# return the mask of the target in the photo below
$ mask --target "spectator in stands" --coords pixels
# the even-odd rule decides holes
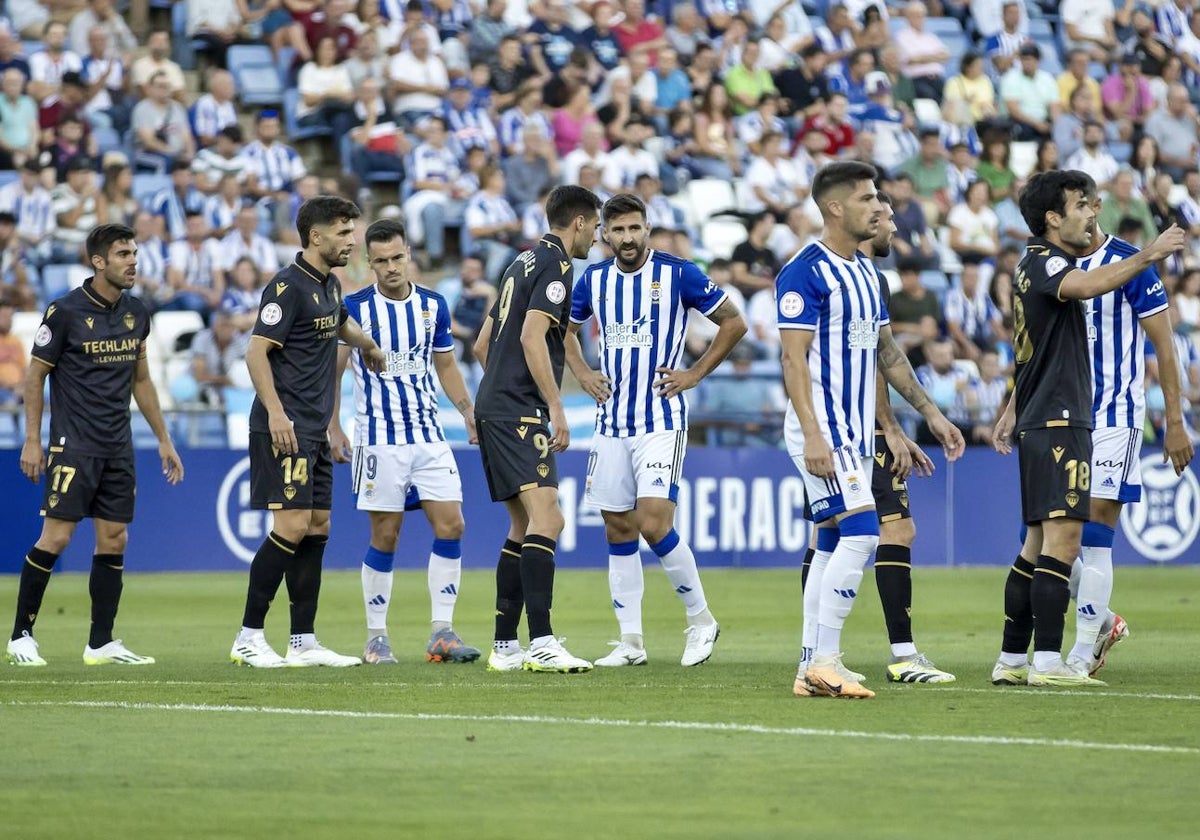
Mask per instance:
[[[892,199],[893,219],[897,229],[893,241],[893,250],[897,256],[897,263],[905,262],[917,266],[917,270],[936,270],[941,266],[935,243],[927,225],[925,214],[919,204],[914,201],[913,180],[907,173],[898,173],[889,185],[888,191]]]
[[[50,19],[49,3],[33,0],[6,0],[4,12],[11,24],[12,31],[22,38],[29,40],[36,40],[42,37],[45,25]]]
[[[446,143],[447,137],[445,121],[438,115],[425,121],[425,141],[417,145],[412,154],[412,171],[408,173],[412,193],[403,206],[411,244],[418,245],[424,243],[429,268],[440,268],[445,258],[444,234],[448,223],[461,217],[468,193],[463,189],[460,180],[462,173],[456,158]]]
[[[51,261],[51,245],[57,224],[51,195],[41,182],[44,167],[38,156],[28,158],[21,168],[18,180],[0,189],[0,211],[12,213],[16,219],[16,235],[18,246],[18,258],[32,267],[40,268]]]
[[[971,385],[970,377],[966,370],[955,364],[953,345],[949,340],[933,341],[926,350],[928,362],[916,368],[917,379],[933,401],[948,419],[966,433],[970,434],[971,419],[966,403],[966,397]],[[932,444],[937,442],[936,437],[931,434],[926,423],[922,420],[917,427],[917,443]]]
[[[708,265],[708,275],[713,284],[724,292],[744,318],[746,310],[746,299],[732,282],[733,274],[729,260],[722,258],[716,258]],[[706,318],[690,318],[685,343],[686,354],[694,359],[700,357],[707,348],[717,333],[718,327]]]
[[[1089,76],[1089,55],[1086,49],[1074,49],[1069,53],[1065,70],[1060,74],[1057,80],[1060,102],[1064,108],[1070,109],[1072,97],[1077,90],[1085,87],[1091,94],[1091,102],[1093,106],[1101,101],[1101,88],[1099,83]]]
[[[656,84],[656,96],[652,111],[660,131],[665,130],[669,113],[681,104],[691,102],[693,94],[691,81],[686,72],[679,67],[679,56],[674,48],[666,47],[659,51],[657,65],[654,72]]]
[[[263,109],[256,118],[256,130],[257,138],[246,146],[242,153],[246,161],[247,191],[250,196],[257,199],[268,199],[280,205],[288,204],[296,183],[307,174],[304,162],[295,149],[279,141],[281,130],[279,112],[273,109]]]
[[[1057,83],[1051,75],[1040,67],[1041,49],[1036,43],[1027,43],[1018,50],[1019,65],[1009,70],[1001,79],[1000,93],[1013,126],[1013,137],[1018,140],[1039,140],[1049,136],[1053,121],[1061,112]]]
[[[30,281],[27,269],[20,259],[20,244],[16,234],[16,217],[10,212],[0,212],[0,289],[0,309],[7,302],[22,310],[33,310],[37,308],[38,296]],[[4,333],[0,328],[0,341]]]
[[[67,162],[78,156],[91,156],[96,149],[95,138],[89,138],[86,132],[86,127],[77,113],[67,113],[59,118],[51,136],[48,152],[57,177],[60,181],[65,177]]]
[[[707,44],[702,44],[697,49],[696,54],[687,68],[693,90],[698,96],[715,84],[719,84],[718,57],[714,48]]]
[[[990,71],[993,78],[999,80],[1016,65],[1018,52],[1022,46],[1028,42],[1028,25],[1022,0],[1003,0],[1002,5],[998,12],[995,30],[985,33],[983,29],[979,30],[985,39],[984,53],[991,63]]]
[[[632,57],[636,52],[649,56],[653,67],[653,57],[659,49],[667,45],[664,29],[656,20],[645,17],[645,0],[623,0],[624,18],[615,28],[614,35],[626,57]]]
[[[325,35],[318,40],[315,47],[314,60],[303,65],[298,76],[297,86],[300,96],[296,111],[297,123],[303,127],[326,126],[332,129],[335,140],[339,140],[359,122],[354,112],[355,95],[352,81],[346,67],[337,61],[337,43],[332,35]],[[409,119],[416,120],[413,116],[417,111],[409,109]],[[440,100],[435,107],[440,108]],[[407,103],[412,106],[413,99]]]
[[[843,2],[834,2],[828,5],[824,26],[817,27],[814,31],[814,37],[828,59],[830,66],[835,66],[849,56],[857,47],[857,25]]]
[[[1111,188],[1103,198],[1101,210],[1098,216],[1098,222],[1102,229],[1108,232],[1116,231],[1121,219],[1128,216],[1138,219],[1142,224],[1146,242],[1151,242],[1158,234],[1154,221],[1146,202],[1136,195],[1132,170],[1126,165],[1121,167],[1113,180]]]
[[[98,201],[99,193],[92,161],[85,156],[78,156],[67,164],[65,181],[57,186],[52,194],[52,203],[57,223],[53,245],[53,261],[57,263],[77,263],[81,258],[83,246],[88,234],[98,221]]]
[[[240,127],[237,123],[227,126],[218,131],[213,145],[199,150],[192,164],[193,172],[197,178],[197,186],[203,192],[210,195],[218,191],[222,179],[227,175],[233,175],[239,184],[245,182],[248,162],[243,153],[243,135]]]
[[[25,377],[28,364],[23,343],[19,337],[12,334],[13,317],[16,301],[10,296],[0,297],[0,411],[13,412],[22,402]]]
[[[763,35],[760,40],[760,51],[759,66],[773,75],[793,62],[794,50],[783,46],[781,42],[787,40],[785,23],[781,16],[777,15],[769,20],[763,30]]]
[[[1122,54],[1134,54],[1139,60],[1142,73],[1148,77],[1161,76],[1165,62],[1172,53],[1172,44],[1166,37],[1156,31],[1153,13],[1147,6],[1138,5],[1133,10],[1131,19],[1132,33],[1120,46]]]
[[[245,358],[250,336],[237,330],[232,315],[219,309],[212,314],[211,326],[198,332],[193,338],[190,349],[190,374],[196,386],[195,390],[177,388],[173,382],[171,393],[177,397],[184,396],[183,402],[199,401],[214,406],[225,405],[224,389],[234,386],[235,380],[244,383],[248,377]]]
[[[137,274],[132,293],[140,298],[153,311],[172,296],[166,282],[166,272],[169,246],[159,237],[159,222],[149,211],[142,209],[134,215],[133,226],[137,248]]]
[[[151,196],[145,205],[159,220],[161,225],[160,234],[164,240],[172,242],[184,238],[187,233],[187,219],[190,214],[203,212],[206,201],[205,196],[196,188],[190,164],[182,160],[176,160],[171,167],[171,186],[163,189]]]
[[[159,73],[152,77],[148,86],[148,96],[136,105],[132,114],[132,128],[134,132],[135,162],[138,169],[160,173],[169,169],[177,158],[189,162],[195,153],[195,146],[186,111],[180,103],[172,99],[169,83],[165,74]]]
[[[934,223],[949,211],[949,180],[940,130],[935,127],[921,130],[919,152],[898,167],[898,171],[908,174],[912,180],[915,197],[925,213],[927,221]]]
[[[199,97],[191,110],[194,133],[199,147],[204,148],[215,143],[218,135],[224,128],[238,124],[238,116],[235,100],[235,88],[233,76],[226,70],[215,68],[208,73],[208,92]]]
[[[82,59],[81,78],[86,87],[86,99],[85,112],[90,122],[97,127],[110,128],[122,134],[128,129],[130,108],[126,101],[126,81],[125,66],[120,57],[108,51],[108,34],[101,26],[94,26],[88,32],[88,48]]]
[[[775,226],[768,240],[768,245],[776,255],[782,266],[812,240],[813,226],[809,219],[805,206],[796,206],[789,210],[782,223]]]
[[[988,184],[991,191],[991,201],[998,201],[1008,194],[1012,184],[1016,179],[1016,175],[1009,166],[1010,146],[1006,140],[998,139],[987,142],[983,156],[976,169],[978,179]]]
[[[1192,268],[1184,273],[1180,280],[1179,286],[1173,297],[1173,303],[1178,319],[1176,323],[1179,331],[1189,333],[1200,330],[1200,269]]]
[[[539,87],[549,80],[537,76],[531,65],[523,60],[521,42],[519,35],[513,34],[504,37],[500,42],[499,47],[489,67],[491,89],[496,110],[502,112],[515,104],[519,94],[528,81]]]
[[[1053,139],[1046,139],[1038,142],[1035,154],[1035,162],[1031,175],[1054,170],[1059,168],[1060,154],[1058,146]]]
[[[990,445],[992,431],[1009,391],[1009,377],[1002,372],[999,355],[991,351],[982,353],[977,361],[979,376],[971,380],[969,389],[965,395],[965,402],[968,408],[972,424],[971,440],[981,445]]]
[[[236,0],[202,0],[202,2],[193,2],[189,4],[185,31],[188,38],[202,42],[204,47],[197,48],[197,52],[206,53],[214,64],[220,67],[226,67],[226,56],[229,46],[239,41],[239,35],[243,22]]]
[[[855,131],[848,115],[849,101],[843,93],[835,92],[829,95],[824,112],[809,119],[801,129],[798,141],[810,129],[818,129],[828,139],[822,153],[832,160],[841,156],[845,152],[855,146]]]
[[[567,11],[563,0],[546,0],[541,5],[541,14],[527,30],[527,42],[530,61],[540,76],[551,77],[559,75],[569,62],[571,54],[580,41],[579,34],[567,24]]]
[[[946,294],[944,306],[945,325],[949,339],[953,344],[955,357],[978,362],[982,352],[994,350],[997,340],[1003,336],[1002,315],[989,296],[987,284],[982,281],[979,262],[965,258],[958,284],[952,285]]]
[[[254,329],[264,284],[261,279],[258,267],[250,257],[242,256],[235,261],[232,268],[228,273],[227,286],[219,309],[229,315],[236,330],[240,333],[247,333]]]
[[[968,187],[978,179],[976,171],[978,164],[978,160],[972,156],[970,146],[967,142],[957,141],[948,145],[949,161],[947,165],[947,172],[949,183],[949,200],[953,205],[964,201]]]
[[[1135,55],[1129,54],[1122,57],[1119,67],[1107,77],[1101,87],[1101,97],[1107,119],[1117,124],[1119,138],[1127,143],[1141,130],[1146,118],[1154,108],[1154,99],[1147,81],[1141,72],[1140,63]]]
[[[538,126],[531,124],[524,127],[521,153],[505,159],[502,164],[506,182],[507,198],[519,213],[536,201],[544,187],[559,183],[560,165],[552,141],[546,137]]]
[[[1114,22],[1115,10],[1112,0],[1063,0],[1059,10],[1060,20],[1064,28],[1063,41],[1068,51],[1083,51],[1089,60],[1107,64],[1111,54],[1118,46]]]
[[[361,123],[350,131],[351,148],[349,161],[351,170],[358,178],[364,189],[368,191],[372,173],[394,173],[397,181],[402,181],[405,174],[403,159],[413,148],[407,135],[399,129],[385,98],[381,95],[379,81],[374,78],[365,78],[356,88],[357,100],[354,106],[354,115]]]
[[[761,141],[765,133],[775,133],[786,136],[787,126],[783,119],[778,116],[779,96],[773,92],[768,92],[761,95],[757,108],[736,119],[735,124],[739,142],[752,156],[761,154]]]
[[[219,267],[222,271],[231,272],[241,258],[250,258],[258,270],[260,279],[264,283],[270,282],[279,269],[279,265],[275,245],[266,237],[257,232],[259,221],[256,209],[251,205],[246,205],[238,212],[234,224],[234,229],[228,232],[220,242],[219,252],[221,256]]]
[[[473,103],[471,83],[465,77],[451,80],[449,96],[444,104],[442,114],[448,125],[449,145],[461,162],[465,162],[466,152],[472,148],[482,148],[494,157],[499,157],[501,149],[496,128],[486,109]]]
[[[222,238],[232,230],[235,221],[246,201],[243,192],[242,184],[234,174],[226,174],[221,176],[216,194],[207,197],[204,207],[204,215],[213,236]]]
[[[1196,107],[1190,103],[1187,87],[1176,83],[1169,88],[1165,104],[1148,115],[1144,127],[1146,136],[1153,138],[1159,145],[1159,168],[1181,182],[1185,169],[1196,167],[1200,152],[1200,140],[1197,135],[1200,122]]]
[[[206,318],[214,310],[218,308],[224,293],[225,281],[220,241],[209,237],[209,227],[201,212],[188,212],[186,222],[186,237],[169,245],[166,280],[172,296],[160,309],[167,311],[194,311]]]
[[[1147,198],[1147,205],[1157,228],[1160,232],[1175,224],[1186,227],[1177,207],[1172,203],[1171,197],[1174,181],[1167,173],[1158,173],[1153,180]]]
[[[149,85],[152,78],[160,74],[164,74],[171,97],[182,100],[186,93],[186,83],[181,67],[170,58],[170,35],[167,31],[157,30],[150,34],[147,43],[148,52],[133,62],[130,71],[130,79],[134,92],[143,97],[149,95]]]
[[[1096,121],[1090,121],[1085,125],[1083,146],[1067,158],[1064,165],[1066,169],[1083,171],[1092,177],[1101,191],[1107,190],[1119,167],[1118,163],[1108,150],[1103,125]]]
[[[983,39],[989,39],[1001,31],[1017,33],[1027,35],[1029,31],[1029,21],[1023,0],[969,0],[970,15],[975,29]],[[1009,27],[1010,19],[1015,22]]]
[[[942,101],[945,78],[945,66],[950,60],[950,54],[940,37],[924,29],[928,13],[924,3],[914,0],[906,4],[903,12],[908,25],[897,33],[894,40],[899,49],[902,72],[913,79],[917,96]]]
[[[11,68],[19,69],[27,81],[30,77],[31,73],[28,61],[21,54],[21,44],[7,28],[0,24],[0,73]]]
[[[733,276],[733,283],[747,301],[756,293],[761,290],[774,288],[774,281],[780,267],[778,259],[767,243],[775,224],[774,216],[767,211],[751,216],[747,223],[749,237],[735,247],[730,259]]]
[[[601,181],[603,173],[595,167],[589,164],[585,164],[580,168],[578,185],[584,187],[597,195],[601,202],[606,201],[614,195],[604,187]],[[596,247],[606,247],[599,243]]]
[[[774,361],[780,359],[780,335],[778,327],[776,296],[773,286],[755,292],[746,303],[746,318],[748,330],[746,339],[755,348],[758,358]]]
[[[917,97],[914,83],[912,79],[902,71],[899,47],[893,42],[887,42],[878,52],[878,60],[879,72],[884,72],[892,86],[892,96],[897,108],[907,114],[912,114],[915,101]]]
[[[545,211],[546,201],[553,188],[546,188],[538,197],[537,202],[526,207],[521,215],[522,225],[522,231],[521,250],[527,250],[533,247],[540,239],[546,229],[545,225],[547,217]]]
[[[453,301],[451,313],[451,333],[458,347],[458,361],[464,369],[464,376],[470,389],[474,389],[482,375],[482,369],[475,358],[473,350],[474,343],[496,299],[496,289],[484,279],[484,263],[478,256],[465,255],[461,265],[459,278],[461,285],[460,291]]]
[[[470,26],[469,49],[469,60],[474,64],[488,61],[496,54],[501,42],[504,37],[513,33],[513,26],[505,20],[506,0],[487,0],[483,10],[474,16]]]
[[[955,125],[973,125],[985,120],[993,119],[997,113],[994,87],[991,79],[986,75],[982,56],[976,52],[969,51],[961,58],[959,74],[948,80],[944,88],[943,115],[947,121]]]
[[[51,95],[59,91],[63,75],[68,72],[78,73],[82,68],[82,60],[80,55],[66,48],[67,29],[64,24],[52,21],[46,24],[43,35],[43,48],[29,57],[30,72],[28,93],[40,103],[44,103]]]
[[[653,114],[657,95],[657,77],[652,70],[648,54],[640,53],[631,57],[623,64],[607,75],[597,95],[597,102],[606,103],[615,96],[615,90],[618,83],[625,82],[629,90],[632,109],[646,116]]]
[[[1025,183],[1019,179],[1014,181],[1008,194],[993,207],[997,217],[1001,248],[1002,253],[1006,247],[1014,246],[1023,247],[1028,238],[1032,235],[1019,209],[1019,195]]]
[[[555,149],[559,157],[564,157],[580,146],[584,129],[590,125],[601,126],[591,101],[591,93],[587,86],[582,84],[571,84],[567,89],[565,105],[555,110],[551,122],[551,132],[553,136]]]
[[[505,197],[505,175],[498,165],[489,164],[481,175],[481,189],[468,200],[464,215],[464,223],[470,238],[470,246],[468,252],[472,251],[483,259],[485,264],[485,277],[489,283],[496,284],[504,270],[517,255],[514,245],[520,241],[521,223],[515,210]]]
[[[763,136],[761,144],[762,153],[752,157],[746,172],[745,183],[750,192],[741,208],[749,213],[759,213],[769,210],[775,219],[784,220],[792,207],[802,204],[807,197],[807,185],[791,160],[783,156],[783,135],[770,130]]]
[[[517,93],[514,106],[503,113],[500,118],[499,131],[499,139],[502,152],[504,156],[520,155],[523,150],[524,129],[529,126],[534,126],[544,138],[551,139],[553,135],[553,129],[549,120],[542,110],[543,100],[542,89],[536,82],[530,81],[525,83]]]
[[[17,169],[22,167],[25,161],[37,155],[40,137],[40,130],[37,105],[33,98],[23,93],[25,79],[19,69],[11,68],[0,74],[0,169]]]
[[[865,85],[867,75],[876,69],[874,53],[865,49],[856,49],[844,62],[844,71],[831,76],[830,89],[845,95],[848,101],[849,113],[856,117],[868,103]]]
[[[69,48],[77,54],[82,56],[89,51],[89,39],[92,28],[99,27],[104,33],[107,53],[110,57],[125,60],[137,49],[138,43],[122,16],[117,13],[113,0],[89,0],[89,8],[84,9],[73,16],[67,34]]]
[[[916,122],[911,112],[906,113],[895,107],[890,79],[884,71],[875,71],[868,75],[866,82],[866,90],[869,100],[867,105],[858,115],[860,134],[870,134],[874,139],[870,161],[884,172],[891,172],[918,153],[919,144],[911,129],[915,126]]]
[[[711,40],[693,2],[680,2],[672,5],[670,26],[665,30],[665,37],[668,45],[676,50],[682,63],[686,65],[691,63],[701,45],[711,45]]]
[[[658,230],[673,230],[683,226],[681,216],[676,209],[662,193],[660,180],[650,173],[641,173],[636,180],[635,191],[642,200],[646,208],[646,220],[651,231]]]
[[[1185,195],[1178,205],[1178,211],[1184,227],[1188,230],[1193,237],[1200,237],[1200,172],[1193,168],[1186,171],[1184,177]],[[1191,244],[1194,252],[1200,240],[1196,240]]]
[[[357,91],[362,83],[368,79],[376,80],[385,78],[389,57],[380,49],[378,36],[374,30],[368,28],[359,36],[352,55],[342,63],[351,79],[352,88]]]
[[[805,120],[815,116],[823,110],[825,101],[829,94],[827,78],[825,71],[828,65],[828,58],[820,46],[814,42],[802,48],[799,53],[800,60],[790,67],[784,69],[775,75],[774,80],[781,97],[780,110],[783,115],[800,120]]]
[[[1135,187],[1147,197],[1152,191],[1153,185],[1159,171],[1158,167],[1159,151],[1157,142],[1151,137],[1143,135],[1134,146],[1129,163],[1135,174]]]
[[[416,30],[409,36],[409,49],[396,54],[392,59],[388,70],[389,94],[394,100],[393,106],[396,116],[406,125],[413,126],[421,118],[440,111],[442,101],[449,89],[449,79],[446,67],[442,59],[431,51],[429,37],[423,30]]]
[[[609,154],[605,149],[606,142],[603,127],[596,121],[585,126],[581,134],[580,145],[563,158],[561,169],[563,184],[578,184],[578,169],[586,163],[594,165],[602,171],[606,169],[609,159]]]
[[[101,223],[119,224],[129,226],[140,208],[132,193],[133,181],[133,170],[125,161],[106,165],[103,171],[104,182],[101,192],[99,219]]]
[[[654,156],[644,148],[645,141],[652,135],[653,129],[640,119],[631,119],[625,126],[622,145],[614,149],[608,154],[606,166],[601,174],[603,184],[609,192],[631,191],[635,186],[638,176],[642,174],[658,175],[659,170],[658,163]]]
[[[1082,147],[1085,125],[1098,119],[1096,108],[1099,100],[1094,98],[1089,87],[1080,85],[1071,92],[1068,104],[1068,110],[1057,117],[1052,125],[1052,139],[1056,142],[1059,154],[1064,160],[1068,158]]]
[[[986,259],[993,259],[998,255],[1000,248],[997,217],[991,206],[990,186],[982,180],[972,183],[968,188],[965,202],[958,204],[950,210],[946,220],[950,230],[950,247],[964,262],[969,261],[979,262]]]
[[[904,349],[911,361],[918,365],[925,361],[921,345],[938,338],[942,316],[941,309],[936,296],[923,285],[920,278],[921,270],[918,263],[903,259],[898,261],[897,269],[901,280],[901,288],[892,294],[888,308],[894,335],[899,346]]]
[[[752,375],[756,350],[744,341],[733,349],[719,370],[705,382],[701,401],[705,414],[714,415],[717,422],[709,438],[713,444],[721,446],[760,447],[774,447],[779,445],[779,418],[782,412],[777,386],[766,377]]]
[[[724,78],[724,84],[735,114],[741,115],[753,110],[764,93],[778,93],[769,71],[758,66],[761,51],[759,39],[750,37],[742,50],[739,62],[727,71]]]

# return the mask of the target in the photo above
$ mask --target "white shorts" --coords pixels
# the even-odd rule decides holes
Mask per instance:
[[[788,451],[805,484],[808,512],[813,522],[819,523],[850,510],[876,507],[872,490],[873,458],[860,455],[852,446],[847,445],[831,450],[835,475],[831,478],[816,477],[807,470],[803,449],[803,438],[787,440]]]
[[[1142,429],[1118,428],[1097,428],[1092,433],[1092,457],[1091,496],[1123,503],[1138,502],[1141,498],[1141,464],[1140,453],[1143,437]]]
[[[622,512],[633,510],[639,498],[665,498],[676,502],[686,446],[687,430],[654,432],[625,438],[615,438],[598,435],[594,437],[588,463],[585,500],[605,511]]]
[[[408,445],[366,445],[354,447],[353,484],[359,510],[382,512],[401,512],[405,510],[405,500],[410,488],[415,486],[418,490],[421,501],[462,502],[461,481],[453,454],[447,442],[439,442]]]

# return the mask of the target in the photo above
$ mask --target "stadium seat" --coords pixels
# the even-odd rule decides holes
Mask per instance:
[[[1028,176],[1036,164],[1037,142],[1033,141],[1018,141],[1010,144],[1009,167],[1016,176],[1023,179]]]
[[[713,178],[703,178],[689,181],[686,188],[689,199],[697,214],[699,221],[703,222],[717,215],[736,212],[737,200],[733,185],[729,182]]]
[[[296,110],[299,100],[299,91],[294,88],[289,88],[283,92],[283,101],[284,123],[286,134],[290,142],[294,143],[304,140],[332,136],[332,129],[325,125],[308,127],[300,127],[296,120]]]
[[[935,126],[941,124],[943,117],[940,104],[935,100],[926,98],[918,98],[913,100],[913,112],[919,124]]]
[[[152,196],[164,189],[168,189],[172,186],[171,176],[146,173],[134,173],[131,193],[139,205],[145,206]]]
[[[81,286],[92,274],[88,267],[78,264],[53,264],[43,267],[41,275],[44,298],[48,301],[60,297],[70,291]]]
[[[19,172],[15,170],[0,170],[0,188],[6,186],[19,180],[20,178]]]
[[[197,332],[205,328],[202,316],[195,312],[185,311],[183,312],[159,312],[153,316],[151,336],[152,344],[156,345],[164,360],[169,359],[176,355],[175,347],[176,341],[180,336],[190,332]]]
[[[37,52],[44,50],[44,44],[40,41],[21,41],[21,55],[27,58]]]
[[[12,323],[12,334],[17,336],[26,351],[33,346],[33,340],[42,318],[42,312],[14,312]]]
[[[292,69],[296,56],[296,52],[294,48],[285,46],[279,49],[275,57],[275,61],[278,73],[285,87],[293,87]]]
[[[124,142],[119,132],[112,128],[108,127],[94,127],[92,131],[97,143],[98,154],[102,157],[106,153],[110,151],[120,151],[124,150]]]
[[[734,248],[749,237],[745,225],[740,222],[723,220],[704,221],[701,231],[701,240],[704,247],[716,258],[729,259]]]
[[[675,208],[677,215],[682,214],[685,226],[693,232],[699,225],[700,221],[697,217],[696,213],[685,191],[682,191],[675,195],[668,197],[668,202]]]
[[[926,31],[941,37],[965,37],[960,21],[952,17],[930,17],[926,19],[925,27]]]
[[[196,65],[195,52],[198,47],[204,46],[203,42],[185,37],[188,14],[188,0],[179,0],[171,5],[172,29],[172,44],[173,58],[183,70],[194,70]]]
[[[1050,21],[1043,18],[1035,18],[1031,17],[1029,20],[1029,37],[1035,41],[1050,40],[1054,40],[1054,32]]]
[[[227,65],[234,78],[240,102],[245,105],[278,105],[283,101],[284,87],[270,49],[264,45],[235,45],[229,47],[227,54]]]

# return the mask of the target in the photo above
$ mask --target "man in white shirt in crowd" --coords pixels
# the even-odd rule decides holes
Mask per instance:
[[[398,118],[413,126],[420,118],[441,111],[442,101],[449,89],[449,79],[446,67],[442,59],[431,51],[429,37],[423,30],[411,33],[409,49],[395,55],[389,65],[388,71],[390,96],[394,97],[394,109]]]
[[[591,122],[583,127],[580,146],[567,154],[562,160],[562,183],[567,184],[578,184],[579,168],[588,163],[603,172],[609,164],[609,154],[604,148],[604,127],[598,122]]]
[[[257,232],[258,224],[258,213],[253,205],[245,205],[238,213],[234,222],[234,228],[220,242],[221,269],[229,273],[240,258],[249,257],[258,268],[261,283],[269,283],[280,268],[275,247],[271,240]]]
[[[655,156],[644,148],[644,143],[653,133],[653,128],[640,118],[630,118],[625,127],[623,138],[624,142],[621,146],[609,153],[607,165],[602,174],[602,181],[604,188],[614,193],[632,190],[639,174],[648,173],[658,177],[659,166]]]
[[[1119,164],[1107,149],[1103,124],[1091,120],[1084,126],[1083,145],[1065,160],[1064,169],[1084,171],[1096,182],[1098,190],[1106,191],[1119,170]]]

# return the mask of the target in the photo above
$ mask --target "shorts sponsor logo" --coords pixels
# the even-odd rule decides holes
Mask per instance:
[[[53,337],[52,331],[48,325],[42,324],[35,334],[34,342],[37,347],[44,347],[49,344]]]
[[[1120,520],[1125,534],[1134,548],[1149,559],[1160,562],[1168,562],[1186,554],[1195,542],[1200,530],[1200,483],[1192,469],[1185,470],[1182,476],[1177,478],[1172,467],[1161,463],[1159,455],[1149,455],[1141,460],[1143,492],[1141,503],[1124,506]]]
[[[804,301],[802,296],[798,292],[790,291],[782,295],[779,301],[779,308],[780,314],[787,318],[794,318],[799,316],[804,310]]]
[[[264,306],[260,313],[260,318],[265,325],[272,326],[278,324],[282,318],[282,308],[276,303],[272,302]]]
[[[563,282],[559,280],[555,280],[546,287],[546,298],[555,304],[560,304],[565,300],[566,294],[566,288]]]

